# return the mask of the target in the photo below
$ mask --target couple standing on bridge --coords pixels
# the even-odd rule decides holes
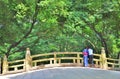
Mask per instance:
[[[84,67],[88,67],[88,64],[90,64],[90,66],[93,66],[93,49],[91,49],[91,48],[87,46],[83,51],[83,63]]]

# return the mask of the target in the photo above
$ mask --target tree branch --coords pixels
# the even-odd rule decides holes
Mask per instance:
[[[104,38],[101,33],[96,30],[94,25],[92,24],[94,23],[91,24],[84,19],[83,20],[86,24],[90,26],[90,28],[100,37],[98,38],[101,42],[103,47],[105,47],[106,55],[108,58],[109,54],[108,56],[109,52],[108,47],[106,42]]]
[[[12,44],[11,44],[6,53],[7,57],[8,57],[11,50],[13,48],[20,44],[23,40],[29,36],[32,31],[33,28],[36,21],[39,10],[39,7],[38,2],[39,4],[41,0],[38,0],[36,4],[35,10],[35,14],[34,12],[33,17],[30,29],[29,30],[21,39],[16,42]]]

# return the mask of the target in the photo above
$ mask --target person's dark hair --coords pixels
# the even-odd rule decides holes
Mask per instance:
[[[91,47],[87,46],[86,46],[87,49]]]

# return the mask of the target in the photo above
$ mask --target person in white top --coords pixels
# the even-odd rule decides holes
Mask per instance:
[[[88,49],[89,55],[93,55],[93,49],[90,48]]]
[[[94,65],[93,60],[93,49],[89,48],[88,48],[89,60],[90,66],[93,66]]]

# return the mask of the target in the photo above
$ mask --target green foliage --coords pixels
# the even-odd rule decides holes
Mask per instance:
[[[108,55],[112,57],[116,57],[118,52],[120,52],[120,32],[119,28],[120,14],[120,1],[118,0],[111,0],[113,1],[108,0],[104,1],[105,0],[43,0],[39,2],[41,3],[37,3],[38,0],[1,0],[0,3],[0,51],[0,55],[8,55],[9,59],[10,60],[14,60],[24,58],[25,52],[25,50],[28,46],[31,50],[31,53],[34,54],[53,52],[58,51],[56,52],[67,51],[82,51],[82,50],[86,45],[90,45],[94,50],[95,53],[100,53],[101,47],[104,46]]]
[[[25,57],[25,53],[17,52],[9,56],[8,61],[17,60],[24,59]]]
[[[15,17],[19,19],[24,18],[26,15],[27,7],[24,7],[26,6],[22,3],[20,4],[19,4],[15,7],[16,15]]]

